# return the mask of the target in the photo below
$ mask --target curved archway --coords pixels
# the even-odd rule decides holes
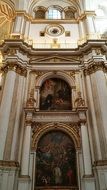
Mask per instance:
[[[80,139],[79,130],[79,126],[77,124],[73,124],[69,125],[64,123],[50,123],[42,125],[42,127],[37,125],[34,131],[32,141],[32,148],[36,150],[37,149],[37,145],[39,141],[40,138],[46,133],[53,130],[60,130],[69,135],[70,137],[71,138],[72,138],[75,145],[76,150],[77,149],[80,148]]]
[[[47,124],[43,126],[38,129],[35,130],[37,130],[35,134],[36,139],[32,138],[36,140],[36,142],[35,146],[37,158],[36,159],[37,162],[36,167],[36,174],[35,178],[36,178],[35,186],[38,187],[43,186],[43,187],[47,185],[51,187],[54,186],[60,186],[62,189],[63,185],[64,187],[73,186],[77,187],[77,181],[76,160],[76,150],[79,145],[78,141],[77,143],[77,139],[79,139],[79,136],[75,133],[73,128],[68,126],[68,125],[62,123],[56,124],[54,124],[50,123],[52,124]],[[56,170],[59,170],[60,175],[58,177],[56,173],[55,174]]]
[[[36,6],[42,6],[44,2],[44,1],[44,0],[41,0],[37,1],[39,0],[33,1],[35,0],[29,0],[29,4],[28,9],[29,14],[33,15],[32,14],[34,8],[35,9]],[[62,9],[63,8],[66,6],[72,6],[76,8],[77,12],[80,12],[81,9],[79,1],[75,1],[75,3],[73,0],[71,1],[64,0],[63,3]],[[53,2],[52,2],[48,0],[46,2],[45,0],[46,3],[46,8],[48,5],[48,7],[53,5]],[[59,5],[60,3],[60,1],[55,1],[55,3],[54,1],[55,5]]]
[[[72,140],[68,135],[61,131],[51,131],[42,136],[38,143],[37,150],[37,166],[36,181],[36,185],[39,186],[43,186],[47,185],[52,186],[75,186],[77,185],[76,178],[76,152],[74,144]]]
[[[64,80],[69,86],[72,90],[71,101],[72,99],[71,104],[73,106],[74,106],[73,103],[73,99],[75,91],[75,81],[73,77],[73,76],[70,75],[65,73],[66,72],[58,71],[52,71],[50,72],[46,72],[46,73],[39,76],[36,80],[35,86],[35,90],[38,98],[37,101],[36,107],[39,111],[40,107],[40,89],[44,82],[49,79],[52,78],[58,78]]]
[[[63,72],[59,71],[55,72],[48,72],[40,76],[36,82],[36,86],[41,87],[43,83],[46,79],[53,78],[59,78],[64,80],[68,83],[71,88],[75,88],[75,83],[74,78],[70,76]]]

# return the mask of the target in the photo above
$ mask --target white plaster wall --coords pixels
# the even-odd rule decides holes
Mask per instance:
[[[106,33],[107,36],[107,18],[107,17],[103,18],[105,17],[96,17],[95,19],[95,23],[96,31],[101,34],[102,34]]]
[[[70,31],[71,34],[70,37],[65,37],[65,33],[62,34],[62,35],[54,37],[47,35],[47,34],[43,37],[40,36],[40,31],[45,31],[46,26],[48,26],[48,24],[31,24],[30,28],[29,37],[29,38],[33,40],[33,43],[52,43],[53,39],[56,38],[57,38],[59,43],[77,43],[77,41],[79,38],[78,24],[61,24],[65,29],[65,31]]]

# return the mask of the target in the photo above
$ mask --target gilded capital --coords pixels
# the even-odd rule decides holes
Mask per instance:
[[[89,75],[96,72],[96,71],[101,70],[105,72],[107,69],[103,61],[98,61],[100,62],[94,62],[90,65],[84,68],[84,72],[85,76],[88,75]]]
[[[20,75],[25,76],[26,78],[27,73],[27,69],[24,67],[23,67],[15,62],[11,62],[13,63],[8,63],[1,68],[1,71],[5,73],[6,73],[11,70],[12,71],[13,71],[19,74]]]

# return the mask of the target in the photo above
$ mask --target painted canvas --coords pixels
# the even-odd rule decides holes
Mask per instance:
[[[72,106],[71,105],[71,90],[69,86],[64,80],[57,78],[50,78],[52,79],[47,79],[43,84],[41,88],[40,95],[40,109],[43,110],[51,110],[55,111],[56,110],[70,110]]]
[[[41,138],[38,144],[37,150],[37,154],[36,173],[36,182],[35,186],[77,186],[76,173],[76,153],[74,144],[71,138],[66,134],[61,131],[52,131],[54,132],[49,132]]]

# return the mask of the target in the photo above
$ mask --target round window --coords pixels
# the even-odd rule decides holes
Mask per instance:
[[[47,34],[55,37],[56,36],[62,35],[64,32],[64,27],[60,25],[48,25],[46,28],[46,32]]]

